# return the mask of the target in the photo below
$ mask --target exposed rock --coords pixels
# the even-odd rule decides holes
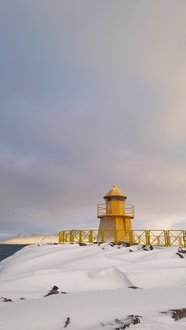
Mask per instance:
[[[58,288],[57,286],[53,286],[53,288],[48,292],[49,293],[44,296],[45,297],[55,294],[58,294],[59,293]]]
[[[184,309],[172,309],[165,312],[162,312],[162,314],[171,314],[172,318],[176,321],[182,319],[182,318],[186,318],[186,308],[182,308]]]
[[[123,244],[122,242],[122,246],[126,247],[130,247],[130,246],[129,242],[124,242]]]
[[[182,309],[179,309],[171,310],[172,314],[172,318],[176,321],[178,320],[186,317],[186,308]]]
[[[70,317],[67,317],[67,319],[65,323],[64,328],[67,327],[70,322]]]
[[[58,290],[59,288],[57,286],[53,286],[52,290]]]
[[[141,289],[139,287],[135,286],[131,285],[133,286],[129,286],[128,288],[137,289]]]
[[[142,245],[142,250],[146,251],[153,250],[153,246],[151,244],[150,246]]]
[[[120,241],[117,243],[116,243],[113,241],[109,242],[109,245],[113,247],[113,246],[117,245],[118,247],[121,246],[126,247],[130,247],[130,246],[129,242]]]
[[[186,253],[186,249],[184,249],[180,247],[179,246],[178,252],[183,254]]]
[[[104,327],[105,326],[110,326],[108,325],[115,326],[111,329],[116,330],[126,329],[128,326],[129,328],[132,323],[134,325],[140,323],[140,320],[141,316],[137,315],[129,315],[124,319],[120,319],[122,320],[116,319],[115,319],[111,322],[105,324],[103,323],[100,324]]]
[[[177,252],[176,254],[181,258],[183,258],[185,257],[181,254]]]
[[[4,302],[12,302],[12,299],[9,299],[5,297],[3,298]]]

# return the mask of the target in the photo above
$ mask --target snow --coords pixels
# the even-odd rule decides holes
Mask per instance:
[[[121,247],[106,244],[92,244],[85,246],[69,243],[60,245],[52,244],[38,244],[26,246],[0,263],[0,330],[7,330],[59,330],[64,328],[67,318],[70,317],[70,322],[65,329],[70,330],[110,330],[118,328],[115,319],[124,320],[129,315],[141,315],[140,323],[130,325],[130,329],[141,330],[182,330],[186,328],[186,317],[176,321],[170,315],[161,313],[173,309],[186,308],[186,254],[183,253],[184,258],[177,256],[178,247],[156,247],[152,250],[144,251],[141,246]],[[46,296],[55,284],[58,288],[59,294]],[[4,298],[13,300],[5,303]],[[139,288],[130,288],[132,285]]]

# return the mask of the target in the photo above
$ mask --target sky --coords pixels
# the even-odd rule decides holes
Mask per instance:
[[[115,183],[127,196],[127,202],[135,206],[135,218],[132,223],[135,229],[186,229],[186,92],[186,23],[185,18],[186,4],[185,0],[116,0],[76,0],[32,0],[0,0],[0,43],[1,47],[0,60],[0,235],[1,239],[19,233],[26,234],[40,232],[56,232],[67,229],[77,229],[97,228],[99,224],[96,213],[96,205],[104,202],[103,197]]]

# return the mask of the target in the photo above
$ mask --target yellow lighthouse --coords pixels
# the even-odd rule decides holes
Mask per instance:
[[[98,240],[101,240],[101,238],[104,235],[111,238],[117,237],[117,241],[121,241],[128,242],[129,240],[129,231],[132,230],[131,219],[135,218],[134,217],[134,206],[129,204],[125,203],[127,196],[114,184],[112,189],[104,196],[105,202],[104,204],[97,204],[97,216],[100,220],[98,235]]]

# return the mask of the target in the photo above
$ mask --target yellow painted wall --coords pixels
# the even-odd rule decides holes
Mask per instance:
[[[99,230],[116,230],[116,223],[115,218],[117,217],[111,216],[105,216],[101,219],[99,227]]]
[[[118,240],[121,241],[129,241],[129,230],[132,230],[131,219],[124,216],[105,216],[101,218],[99,227],[98,238],[99,242],[101,239],[101,235],[100,231],[103,230],[107,231],[108,233],[110,232],[111,238],[112,240],[112,234],[114,240],[114,232],[116,230],[120,231],[118,233]],[[113,230],[113,233],[111,233],[112,232]]]

